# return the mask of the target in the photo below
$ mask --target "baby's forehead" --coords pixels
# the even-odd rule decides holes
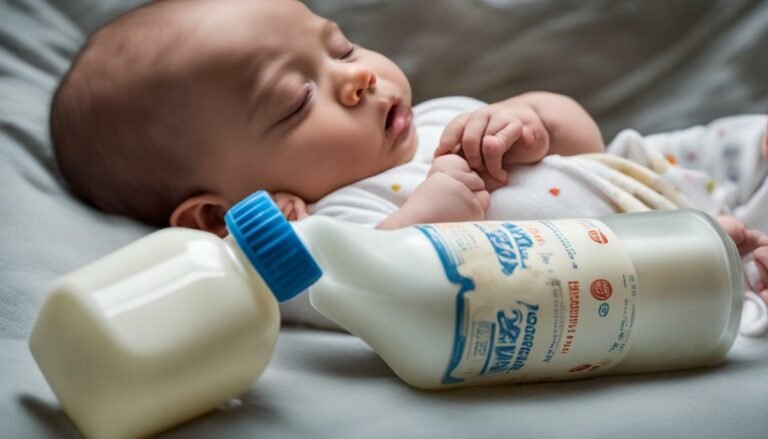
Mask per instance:
[[[195,11],[176,21],[177,28],[183,28],[184,37],[180,38],[179,44],[183,45],[189,56],[214,62],[218,60],[231,62],[243,57],[257,66],[263,63],[254,61],[277,57],[283,52],[294,50],[300,45],[302,37],[313,33],[314,29],[320,27],[325,20],[313,14],[307,7],[297,0],[230,0],[218,1],[203,1]]]
[[[304,32],[323,19],[315,15],[303,4],[296,0],[206,0],[195,9],[196,13],[187,15],[187,24],[191,25],[189,30],[209,38],[225,38],[234,39],[238,37],[256,38],[256,42],[266,42],[283,39],[292,35],[300,35]]]

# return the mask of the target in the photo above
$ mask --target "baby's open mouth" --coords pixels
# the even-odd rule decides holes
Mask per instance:
[[[396,101],[391,106],[387,114],[385,122],[385,134],[387,137],[396,138],[410,127],[412,116],[412,110],[407,105],[403,105],[401,101]]]
[[[393,105],[392,106],[387,114],[387,115],[385,123],[385,130],[388,131],[391,127],[396,115],[397,115],[398,108],[401,106],[397,103]]]

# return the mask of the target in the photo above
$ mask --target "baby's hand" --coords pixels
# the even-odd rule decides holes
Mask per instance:
[[[483,220],[489,205],[489,194],[481,177],[470,169],[468,163],[462,158],[456,155],[449,155],[436,158],[428,174],[427,180],[416,188],[406,204],[412,204],[420,223],[429,222],[445,222]]]
[[[271,195],[274,201],[285,217],[290,221],[300,220],[308,216],[308,212],[304,200],[295,195],[288,193],[278,192]]]
[[[729,235],[736,245],[741,256],[744,257],[751,255],[755,263],[756,273],[752,276],[745,276],[745,278],[748,288],[758,294],[768,303],[768,236],[762,232],[754,229],[750,229],[737,218],[726,215],[720,215],[715,218],[726,233]]]
[[[472,169],[481,173],[486,173],[503,185],[508,181],[509,175],[502,165],[533,163],[544,157],[549,150],[549,135],[543,122],[535,110],[529,105],[506,101],[502,101],[477,110],[459,115],[450,122],[442,134],[439,145],[435,153],[435,157],[456,153],[464,156]]]

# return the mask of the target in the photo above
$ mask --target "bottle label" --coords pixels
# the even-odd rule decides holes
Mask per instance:
[[[632,262],[614,233],[599,220],[569,220],[429,224],[416,226],[432,242],[442,262],[448,280],[457,286],[455,334],[452,353],[442,380],[446,384],[470,382],[523,381],[578,378],[598,374],[619,363],[629,350],[638,294],[637,279]]]

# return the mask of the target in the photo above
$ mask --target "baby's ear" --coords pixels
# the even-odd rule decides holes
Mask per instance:
[[[170,224],[175,227],[183,227],[201,230],[213,233],[223,238],[228,234],[224,218],[225,214],[231,206],[225,199],[219,196],[210,194],[204,194],[191,197],[182,202],[173,212],[170,219]]]

